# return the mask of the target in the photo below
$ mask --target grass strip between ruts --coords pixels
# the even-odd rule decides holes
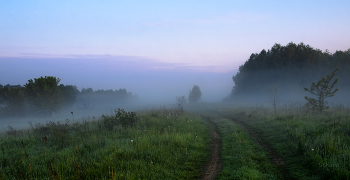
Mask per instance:
[[[218,119],[213,122],[218,126],[219,132],[222,138],[222,151],[221,155],[223,164],[222,170],[217,179],[235,179],[239,180],[252,179],[280,179],[280,176],[276,170],[275,166],[271,164],[269,160],[268,153],[254,141],[244,129],[236,123],[231,121],[227,119]]]

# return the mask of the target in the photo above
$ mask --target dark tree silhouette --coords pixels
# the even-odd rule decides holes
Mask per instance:
[[[44,77],[36,78],[28,80],[28,82],[25,86],[26,92],[28,98],[28,102],[30,105],[30,109],[33,111],[39,112],[41,114],[45,116],[52,116],[53,111],[54,112],[58,112],[58,110],[62,107],[63,103],[63,99],[61,94],[61,90],[58,88],[58,84],[60,80],[61,79],[54,77],[50,76],[46,76]]]
[[[202,94],[201,93],[200,87],[196,85],[195,85],[190,92],[189,97],[189,102],[191,103],[195,103],[199,101],[201,97]]]
[[[293,89],[302,89],[307,86],[312,82],[319,80],[315,77],[320,77],[335,69],[337,67],[342,67],[342,69],[337,72],[337,77],[343,80],[337,85],[346,91],[350,90],[350,63],[350,49],[343,51],[337,51],[333,54],[328,51],[321,51],[303,43],[297,44],[292,42],[284,46],[276,43],[270,50],[263,50],[259,53],[255,53],[251,54],[248,60],[244,64],[240,66],[238,72],[232,78],[234,82],[235,86],[232,90],[231,95],[231,99],[253,94],[260,97],[264,97],[264,92],[261,87],[264,87],[268,84],[274,84],[278,85],[283,93],[292,93]],[[283,97],[290,97],[292,96],[286,95]]]
[[[27,113],[27,104],[26,100],[25,91],[23,87],[16,87],[18,86],[10,88],[9,87],[5,87],[0,89],[0,93],[2,104],[5,106],[1,107],[0,105],[0,111],[2,115],[8,116],[12,115],[19,116],[25,116]]]

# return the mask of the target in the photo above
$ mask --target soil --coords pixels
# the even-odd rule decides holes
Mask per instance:
[[[210,129],[211,135],[211,157],[206,166],[205,165],[205,170],[202,174],[201,179],[204,180],[214,180],[219,172],[221,171],[222,164],[220,156],[221,144],[221,140],[220,136],[217,132],[217,126],[208,119],[204,117],[201,117],[206,120],[210,123],[211,131]]]

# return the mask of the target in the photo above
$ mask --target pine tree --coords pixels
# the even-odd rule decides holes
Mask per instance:
[[[305,98],[308,102],[305,106],[309,109],[314,111],[321,112],[330,107],[326,105],[329,103],[326,100],[325,102],[325,98],[334,96],[336,94],[335,93],[340,89],[336,88],[332,90],[334,87],[338,82],[338,78],[336,78],[334,82],[330,84],[331,81],[335,74],[340,68],[336,68],[332,73],[331,75],[327,75],[325,79],[325,77],[321,77],[321,79],[316,84],[313,82],[310,88],[311,89],[304,88],[305,91],[315,95],[318,97],[318,100],[315,99],[310,97],[305,96]]]

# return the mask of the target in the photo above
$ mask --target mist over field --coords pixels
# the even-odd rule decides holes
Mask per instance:
[[[208,102],[219,102],[228,95],[231,89],[234,85],[231,78],[236,71],[235,69],[227,70],[227,67],[195,66],[191,66],[191,64],[184,64],[166,63],[153,60],[133,57],[122,57],[94,56],[92,57],[68,58],[1,58],[0,65],[0,71],[4,74],[0,78],[1,84],[24,85],[30,79],[37,78],[41,76],[53,76],[61,79],[60,84],[71,85],[76,85],[79,91],[83,88],[91,88],[94,90],[102,89],[106,90],[124,88],[128,91],[139,96],[141,103],[154,104],[165,104],[176,102],[175,96],[183,95],[188,96],[190,89],[195,85],[200,86],[203,93],[202,100]]]
[[[6,117],[1,119],[1,130],[6,130],[8,125],[18,128],[29,126],[28,122],[44,122],[50,120],[58,120],[73,119],[71,112],[74,112],[75,119],[97,118],[104,114],[114,114],[114,109],[123,108],[127,110],[140,110],[153,107],[157,108],[165,106],[176,106],[176,96],[185,96],[187,100],[192,86],[197,85],[200,87],[203,95],[199,101],[206,102],[221,102],[223,98],[227,97],[233,86],[232,75],[236,70],[226,70],[227,68],[199,66],[192,66],[189,64],[174,64],[135,57],[88,56],[83,57],[47,58],[20,57],[14,58],[0,58],[0,71],[2,75],[0,79],[1,84],[19,85],[23,86],[31,79],[47,76],[51,76],[62,79],[58,84],[75,85],[80,92],[84,88],[92,88],[93,91],[102,90],[116,90],[123,89],[137,98],[131,102],[123,102],[103,96],[98,96],[93,99],[87,100],[78,95],[75,105],[68,107],[64,107],[57,113],[53,113],[53,116],[48,118],[24,118],[18,117],[12,118]]]
[[[223,0],[219,1],[180,0],[174,1],[87,1],[83,0],[44,1],[33,0],[29,1],[0,1],[0,179],[244,179],[350,179],[350,0],[323,1],[311,0],[282,1],[278,0],[248,1]]]

